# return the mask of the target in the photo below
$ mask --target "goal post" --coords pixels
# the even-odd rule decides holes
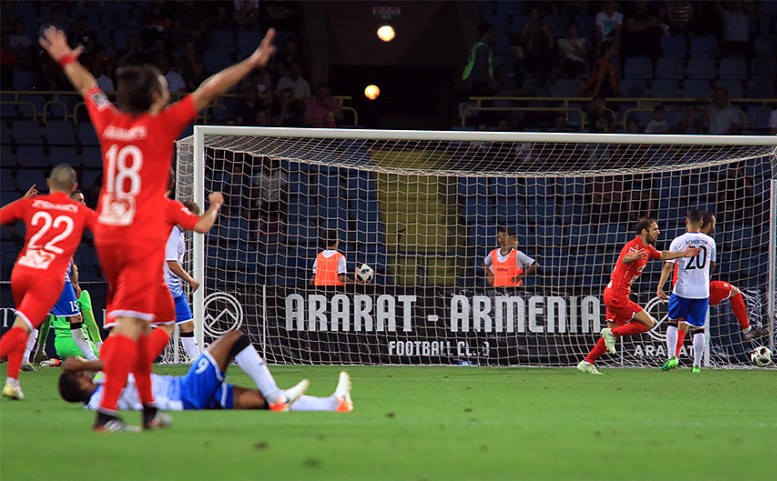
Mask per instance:
[[[773,137],[353,130],[195,126],[194,135],[177,143],[177,196],[205,205],[208,192],[224,191],[227,202],[211,234],[192,237],[190,267],[203,286],[192,296],[197,338],[202,346],[226,330],[240,327],[273,363],[451,364],[573,366],[596,341],[604,320],[603,290],[621,246],[630,239],[639,216],[655,216],[662,231],[656,247],[663,250],[684,230],[683,217],[691,207],[717,214],[718,267],[712,278],[728,281],[743,291],[751,325],[774,329],[777,217],[775,213],[776,143]],[[726,301],[710,310],[708,359],[715,366],[743,366],[753,346],[774,343],[774,337],[746,341]],[[323,288],[311,286],[313,262],[325,246],[319,243],[327,232],[336,232],[350,278],[363,262],[376,270],[372,283]],[[492,287],[483,261],[498,244],[497,229],[504,226],[519,251],[538,262],[539,271],[523,278],[521,286]],[[622,341],[618,356],[603,360],[611,365],[656,366],[665,361],[664,324],[649,333]],[[667,308],[654,297],[662,262],[654,260],[635,284],[632,297],[661,321]]]

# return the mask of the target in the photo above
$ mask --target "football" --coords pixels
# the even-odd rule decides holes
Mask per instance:
[[[751,355],[751,360],[756,366],[761,367],[766,367],[772,363],[772,356],[771,352],[769,348],[765,346],[762,346],[755,348]]]
[[[374,278],[374,271],[371,267],[366,264],[363,264],[357,269],[356,274],[357,278],[365,283],[370,283]]]

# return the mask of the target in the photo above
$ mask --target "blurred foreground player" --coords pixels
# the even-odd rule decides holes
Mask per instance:
[[[152,375],[154,393],[158,403],[164,408],[170,410],[242,409],[271,409],[267,399],[268,393],[275,395],[280,392],[264,361],[252,346],[247,336],[239,331],[230,331],[215,341],[196,359],[186,376],[166,376]],[[87,409],[97,409],[104,389],[94,378],[94,371],[101,369],[103,362],[68,359],[63,366],[65,371],[59,378],[59,393],[67,402],[83,402]],[[350,376],[345,372],[341,372],[336,390],[332,395],[324,398],[302,395],[310,383],[306,379],[284,392],[290,401],[284,410],[293,411],[326,411],[349,412],[353,409]],[[244,372],[255,381],[258,390],[225,383],[225,374],[233,358]],[[140,410],[143,406],[131,381],[122,392],[119,401],[119,409]]]
[[[2,392],[3,397],[20,400],[24,397],[19,381],[19,372],[29,333],[43,322],[61,294],[68,264],[79,243],[85,228],[94,229],[95,213],[91,209],[71,199],[69,195],[76,187],[76,172],[67,164],[60,164],[52,169],[48,180],[49,194],[32,198],[22,198],[0,209],[0,224],[7,224],[19,220],[25,221],[25,243],[11,274],[11,285],[16,308],[14,325],[0,338],[0,357],[8,360],[8,376]]]
[[[658,322],[639,305],[629,299],[632,284],[640,277],[649,259],[659,259],[664,260],[695,256],[700,252],[700,248],[688,248],[681,252],[659,251],[655,249],[654,245],[660,233],[656,219],[646,217],[639,220],[636,227],[636,237],[624,245],[617,260],[609,282],[604,291],[607,328],[602,329],[600,339],[585,358],[577,366],[578,370],[592,374],[601,374],[594,364],[605,351],[616,354],[615,339],[622,336],[639,334],[653,328]]]
[[[157,68],[146,66],[127,66],[117,71],[117,107],[100,90],[92,74],[76,61],[83,48],[70,49],[63,31],[48,27],[40,40],[41,47],[59,63],[71,84],[83,96],[90,118],[99,138],[103,156],[104,181],[100,195],[95,236],[95,244],[104,274],[110,285],[106,328],[114,327],[100,354],[105,360],[106,381],[103,396],[93,427],[96,431],[123,431],[126,425],[115,415],[117,401],[131,371],[143,406],[142,423],[146,429],[165,427],[168,419],[160,415],[154,401],[151,385],[151,358],[146,345],[155,310],[156,297],[147,295],[147,285],[161,285],[165,242],[169,234],[161,207],[167,188],[167,175],[172,163],[174,141],[199,112],[235,85],[253,70],[265,66],[275,50],[272,44],[274,32],[271,28],[261,44],[251,56],[205,80],[194,92],[168,107],[170,95],[165,79]]]

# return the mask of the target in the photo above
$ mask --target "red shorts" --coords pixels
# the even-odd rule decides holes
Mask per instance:
[[[727,299],[731,296],[732,290],[732,286],[728,282],[722,281],[712,281],[710,284],[710,292],[709,305],[719,305],[723,301]]]
[[[104,327],[109,328],[113,326],[113,318],[117,316],[125,316],[137,318],[151,322],[155,317],[155,307],[157,298],[156,289],[164,282],[163,269],[165,242],[131,243],[101,242],[95,239],[95,245],[102,269],[109,286],[106,302],[108,309],[106,322]]]
[[[604,294],[604,298],[606,309],[606,321],[614,323],[618,325],[623,325],[631,321],[636,314],[644,310],[640,305],[632,301],[627,297],[620,294],[616,294],[610,289],[605,289]]]
[[[156,296],[154,325],[174,324],[176,319],[175,304],[172,296],[166,283],[162,282],[157,289]]]
[[[57,302],[62,292],[64,285],[64,271],[55,276],[37,269],[32,269],[21,266],[15,266],[11,275],[11,286],[16,308],[16,315],[22,317],[31,328],[37,329],[47,318],[49,313]]]

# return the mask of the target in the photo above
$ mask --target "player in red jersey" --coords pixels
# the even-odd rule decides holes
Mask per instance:
[[[208,78],[194,92],[168,107],[170,95],[166,82],[157,68],[146,66],[130,66],[119,69],[116,106],[100,91],[93,76],[76,61],[81,49],[71,50],[64,33],[54,28],[47,28],[39,42],[49,55],[61,65],[68,80],[83,97],[91,120],[99,137],[103,156],[103,185],[100,195],[95,241],[103,272],[110,285],[106,327],[114,327],[111,336],[105,341],[101,354],[105,359],[106,382],[104,395],[93,429],[101,431],[122,431],[126,426],[115,414],[118,398],[130,372],[142,380],[139,392],[144,408],[142,418],[144,428],[162,427],[157,421],[157,410],[150,387],[151,361],[138,349],[138,339],[148,333],[148,325],[154,318],[154,298],[147,295],[146,286],[160,284],[163,280],[164,245],[170,231],[165,229],[164,210],[160,208],[167,189],[167,175],[172,163],[174,140],[199,112],[255,69],[265,66],[275,50],[272,44],[274,32],[271,28],[260,45],[250,57]]]
[[[700,248],[689,248],[681,252],[659,251],[653,246],[660,233],[657,222],[654,218],[644,217],[639,220],[636,227],[636,237],[624,245],[611,275],[611,279],[604,291],[607,328],[602,329],[600,339],[585,358],[576,366],[579,371],[594,374],[601,374],[593,364],[606,351],[615,354],[615,339],[622,336],[639,334],[653,328],[657,321],[639,305],[629,299],[632,284],[640,277],[649,259],[669,260],[684,257],[693,257],[700,252]]]
[[[23,399],[24,395],[19,383],[19,372],[28,337],[47,317],[49,312],[59,298],[65,282],[65,272],[80,241],[84,228],[94,229],[95,212],[70,198],[70,194],[76,187],[76,172],[67,164],[60,164],[53,168],[47,183],[51,192],[47,195],[22,198],[0,209],[0,224],[6,224],[19,220],[25,222],[25,242],[11,275],[11,286],[16,308],[14,325],[0,338],[0,358],[8,359],[8,370],[6,383],[1,394],[11,399]]]

